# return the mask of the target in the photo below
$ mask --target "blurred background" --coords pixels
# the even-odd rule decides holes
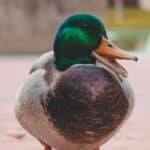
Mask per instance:
[[[34,150],[42,150],[42,146],[19,125],[15,117],[13,107],[15,94],[18,88],[28,74],[28,72],[34,61],[43,53],[52,50],[54,37],[57,29],[62,21],[67,17],[77,12],[85,12],[94,14],[101,18],[104,22],[110,39],[126,50],[139,56],[140,58],[138,63],[124,61],[120,61],[127,69],[129,73],[129,79],[132,83],[135,94],[136,103],[135,104],[135,108],[129,120],[117,135],[110,140],[101,150],[136,150],[150,150],[150,91],[149,93],[150,85],[150,66],[149,68],[150,60],[150,0],[0,0],[0,78],[0,130],[1,128],[0,137],[0,150],[27,150],[25,149]]]
[[[104,21],[108,31],[110,32],[110,38],[117,42],[122,46],[127,49],[137,50],[142,49],[147,50],[147,43],[150,39],[150,0],[87,0],[12,0],[0,0],[0,52],[7,53],[5,52],[14,53],[24,53],[28,52],[31,53],[42,52],[49,49],[52,49],[52,45],[55,33],[59,25],[64,18],[76,12],[85,12],[92,13],[102,18]]]

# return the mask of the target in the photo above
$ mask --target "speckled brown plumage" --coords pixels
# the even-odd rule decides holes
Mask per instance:
[[[128,102],[121,87],[114,77],[107,71],[103,68],[97,67],[93,65],[85,66],[80,65],[72,67],[63,73],[56,83],[54,91],[55,95],[50,92],[49,93],[45,102],[41,103],[44,108],[46,115],[52,120],[54,125],[59,132],[67,139],[75,143],[93,143],[103,138],[109,134],[115,129],[116,129],[121,122],[124,118],[127,112],[128,108]]]

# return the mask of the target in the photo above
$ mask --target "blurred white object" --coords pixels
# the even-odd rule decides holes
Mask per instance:
[[[149,11],[150,11],[150,0],[139,0],[139,6],[143,9]]]

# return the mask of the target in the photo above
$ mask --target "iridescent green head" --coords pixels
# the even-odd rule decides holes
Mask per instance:
[[[95,16],[88,14],[76,14],[66,19],[60,27],[56,35],[55,41],[54,44],[54,48],[55,58],[56,58],[55,62],[57,69],[61,70],[65,70],[66,69],[72,65],[77,64],[88,64],[95,63],[95,58],[91,57],[91,52],[99,46],[102,38],[103,36],[107,38],[105,28],[101,20],[100,20]]]
[[[55,38],[54,45],[55,64],[57,69],[62,71],[67,69],[71,66],[75,64],[95,64],[97,60],[104,64],[111,69],[113,69],[116,73],[124,75],[128,74],[127,73],[125,69],[115,61],[116,58],[123,59],[137,60],[137,57],[133,56],[131,56],[127,53],[118,48],[118,47],[108,40],[104,25],[103,25],[102,21],[95,16],[88,14],[75,14],[64,21],[60,27],[57,33]]]

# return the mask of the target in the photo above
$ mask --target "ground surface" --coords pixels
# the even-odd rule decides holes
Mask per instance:
[[[7,56],[0,56],[0,104],[0,150],[42,150],[42,146],[32,137],[28,134],[20,127],[15,118],[13,110],[13,102],[14,104],[13,98],[16,92],[16,91],[20,84],[25,78],[31,65],[37,56],[24,56],[19,57],[15,56],[11,57]],[[112,140],[103,146],[102,150],[150,150],[150,65],[150,61],[149,57],[144,59],[141,59],[138,63],[134,63],[124,62],[123,63],[128,69],[130,80],[134,88],[135,93],[136,103],[134,110],[130,118],[124,126],[116,136],[112,138]]]

